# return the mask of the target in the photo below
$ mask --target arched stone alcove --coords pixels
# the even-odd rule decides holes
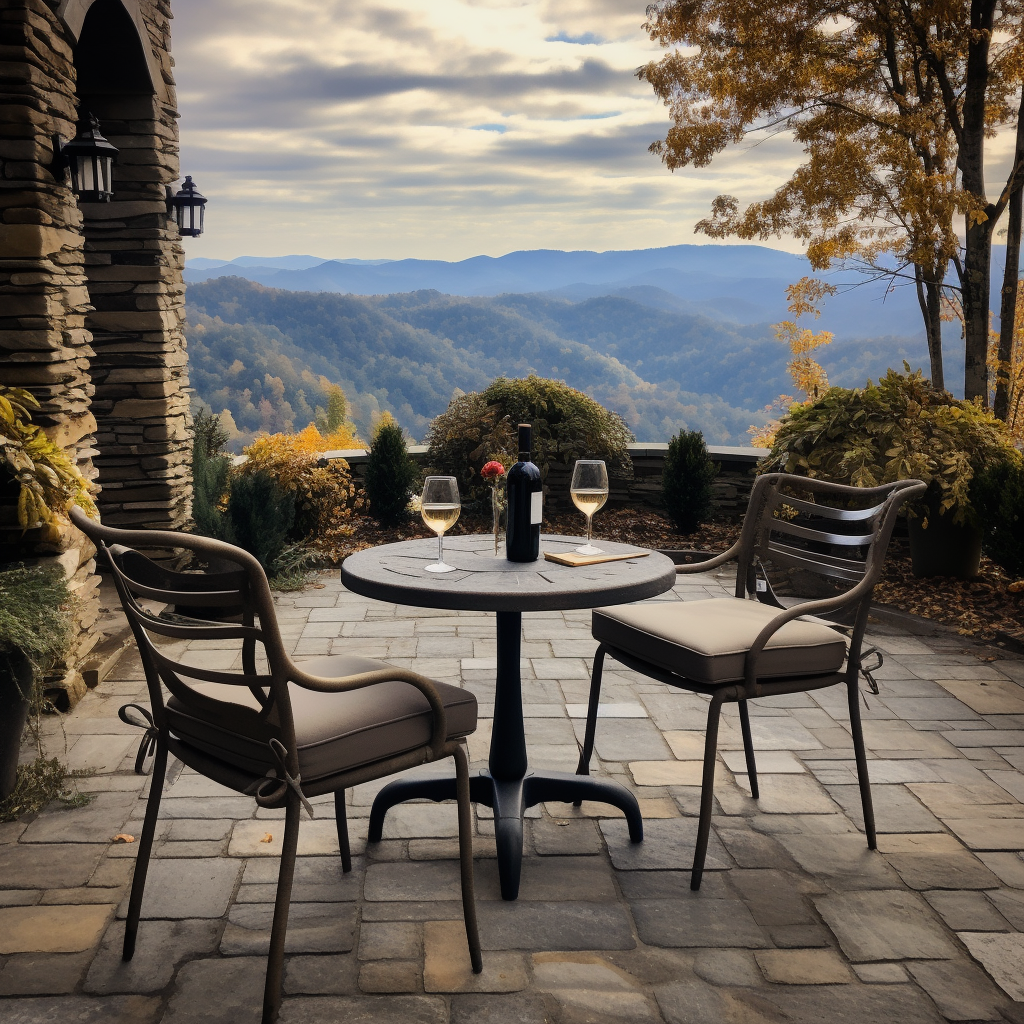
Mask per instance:
[[[88,476],[98,479],[100,512],[108,522],[158,528],[178,528],[187,521],[190,493],[186,423],[188,382],[183,329],[183,249],[165,200],[166,188],[178,179],[177,117],[170,51],[170,8],[166,0],[5,0],[0,7],[0,42],[6,57],[0,68],[0,383],[28,388],[43,405],[38,421]],[[89,545],[74,529],[20,532],[8,496],[0,494],[0,558],[52,555],[60,559],[76,593],[81,639],[71,661],[80,661],[94,639],[96,568]],[[71,139],[81,109],[99,117],[104,134],[119,149],[111,203],[79,205],[54,161],[53,135]]]

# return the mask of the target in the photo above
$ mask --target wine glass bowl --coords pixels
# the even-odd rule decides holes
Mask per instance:
[[[570,489],[571,498],[577,509],[585,515],[587,520],[587,543],[575,549],[577,553],[588,555],[602,554],[603,550],[591,544],[593,515],[603,507],[607,500],[609,488],[607,470],[604,462],[599,460],[578,460],[575,464],[571,480]]]
[[[428,572],[440,573],[453,571],[457,568],[445,563],[443,557],[443,536],[458,520],[461,510],[461,503],[456,478],[449,476],[428,476],[425,480],[421,496],[420,509],[422,518],[426,526],[438,535],[438,561],[425,567]]]

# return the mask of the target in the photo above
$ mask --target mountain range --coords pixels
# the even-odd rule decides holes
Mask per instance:
[[[240,445],[258,431],[302,428],[323,399],[328,381],[343,385],[356,424],[364,438],[378,409],[389,409],[414,438],[422,438],[431,419],[444,409],[455,390],[480,390],[495,376],[537,374],[563,379],[623,415],[635,435],[646,442],[666,440],[683,427],[703,430],[709,443],[748,444],[747,427],[764,421],[763,406],[791,388],[785,368],[789,351],[775,339],[768,324],[741,325],[661,303],[642,302],[623,293],[574,300],[549,293],[464,297],[429,290],[370,296],[301,292],[268,287],[236,275],[188,285],[190,375],[198,398],[217,412],[230,411]],[[925,358],[924,340],[888,334],[871,339],[838,339],[821,355],[834,383],[858,384],[906,358],[919,367]]]
[[[545,250],[516,251],[500,257],[479,256],[456,262],[433,260],[332,260],[306,255],[275,257],[242,256],[230,261],[195,259],[186,262],[185,281],[195,283],[223,276],[238,276],[284,290],[383,296],[427,289],[458,296],[495,296],[511,293],[540,293],[573,301],[615,294],[654,308],[703,314],[713,320],[742,325],[777,322],[787,318],[785,287],[813,272],[806,257],[757,245],[679,245],[652,249],[601,252]],[[839,338],[923,334],[916,289],[901,281],[873,280],[850,270],[818,274],[837,286],[838,294],[826,300],[817,328],[829,329]],[[998,310],[998,294],[1006,247],[993,247],[993,308]]]
[[[479,390],[496,376],[533,373],[561,378],[622,414],[640,441],[664,441],[682,427],[702,429],[710,442],[745,444],[749,425],[764,422],[764,406],[793,389],[785,369],[790,353],[775,338],[770,325],[789,318],[785,288],[812,271],[805,257],[755,245],[680,245],[655,249],[606,252],[535,250],[449,262],[437,260],[325,259],[309,255],[188,260],[186,270],[191,374],[198,397],[216,411],[230,411],[240,445],[257,430],[302,428],[335,381],[345,387],[357,425],[365,436],[378,409],[388,409],[418,439],[456,390]],[[838,291],[824,301],[820,319],[804,319],[800,326],[833,331],[834,343],[817,353],[832,383],[855,387],[904,362],[927,369],[927,352],[915,288],[848,272],[823,275]],[[944,340],[946,380],[955,394],[963,372],[963,350],[956,324],[948,324]],[[997,308],[1005,247],[993,247],[993,308]]]

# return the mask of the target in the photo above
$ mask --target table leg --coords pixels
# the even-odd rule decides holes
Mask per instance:
[[[497,612],[497,669],[494,708],[488,766],[491,776],[497,780],[521,780],[526,775],[528,764],[524,731],[520,664],[522,617],[521,612]]]
[[[497,675],[488,771],[470,778],[471,800],[493,808],[500,886],[503,900],[515,900],[518,896],[522,860],[523,816],[527,807],[546,801],[576,802],[584,799],[616,805],[626,816],[631,842],[643,841],[643,822],[636,799],[628,790],[614,782],[563,772],[529,773],[524,730],[520,665],[522,613],[500,611],[497,615]],[[368,842],[379,842],[386,813],[390,807],[409,799],[452,800],[456,797],[455,779],[396,780],[383,788],[374,800],[369,821]]]

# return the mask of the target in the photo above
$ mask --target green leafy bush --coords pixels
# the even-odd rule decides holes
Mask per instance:
[[[988,467],[976,476],[972,482],[971,497],[983,526],[983,551],[1014,578],[1024,577],[1024,460],[1018,456]]]
[[[231,459],[223,451],[228,439],[228,433],[223,427],[219,417],[201,406],[194,415],[192,430],[192,463],[193,485],[192,515],[195,531],[205,536],[220,538],[224,537],[226,526],[224,513],[220,506],[228,490],[228,474],[231,467]]]
[[[712,506],[712,483],[718,470],[709,456],[702,432],[682,430],[670,441],[663,472],[663,486],[664,498],[669,517],[680,532],[686,534],[694,532],[710,517]]]
[[[454,397],[446,411],[433,420],[427,435],[428,461],[434,472],[457,476],[464,500],[489,499],[489,487],[479,476],[483,464],[494,458],[507,464],[517,459],[517,423],[526,422],[533,424],[533,460],[546,478],[550,464],[570,464],[581,458],[604,459],[610,475],[622,480],[632,478],[632,467],[627,445],[635,439],[620,416],[604,408],[597,401],[561,382],[532,375],[526,378],[497,378],[482,392]]]
[[[365,484],[370,514],[383,526],[393,526],[407,518],[410,493],[418,475],[417,468],[409,457],[405,438],[402,429],[391,415],[385,413],[381,418],[374,433],[368,455]]]
[[[246,550],[257,559],[269,575],[273,575],[276,564],[286,547],[289,533],[295,519],[295,493],[282,489],[273,475],[264,469],[252,472],[235,474],[231,477],[228,510],[228,540]]]
[[[921,503],[912,512],[921,515],[951,512],[955,523],[976,522],[976,512],[971,500],[971,486],[974,475],[1017,456],[1006,426],[977,404],[955,399],[946,392],[934,389],[928,381],[905,365],[906,376],[891,370],[877,383],[858,389],[832,388],[814,404],[793,407],[782,421],[769,454],[759,466],[759,472],[784,471],[865,487],[913,478],[921,479],[930,487]]]

